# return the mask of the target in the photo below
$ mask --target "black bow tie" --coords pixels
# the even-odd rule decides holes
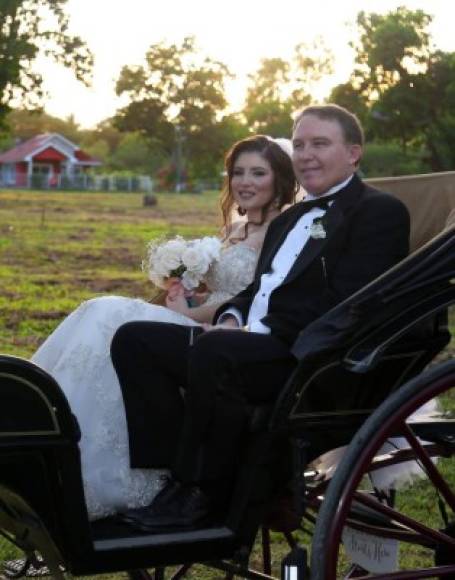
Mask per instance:
[[[332,193],[334,194],[319,197],[305,201],[305,199],[302,200],[302,207],[306,212],[311,210],[312,208],[317,207],[321,209],[327,210],[331,201],[337,198],[337,193]]]

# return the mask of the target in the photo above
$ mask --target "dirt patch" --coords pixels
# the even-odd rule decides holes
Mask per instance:
[[[4,328],[14,331],[18,329],[21,323],[25,320],[59,320],[66,316],[68,312],[64,310],[35,311],[21,310],[14,310],[16,311],[2,312],[0,310],[0,315],[3,319]]]
[[[75,241],[83,241],[88,239],[93,235],[94,229],[95,228],[85,228],[87,229],[78,230],[75,233],[68,235],[68,240]]]
[[[28,348],[32,352],[36,350],[42,341],[42,339],[38,337],[34,336],[24,336],[22,337],[12,337],[11,342],[13,346],[20,347],[24,347]]]

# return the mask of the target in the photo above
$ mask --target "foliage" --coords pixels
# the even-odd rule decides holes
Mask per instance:
[[[354,88],[352,82],[346,82],[333,88],[330,94],[329,100],[331,103],[335,103],[349,110],[357,116],[366,130],[368,129],[368,120],[370,111],[365,98],[358,89]]]
[[[149,145],[145,138],[138,133],[124,133],[115,151],[111,156],[110,161],[110,165],[116,169],[126,169],[143,174],[150,174],[152,170],[156,170],[162,162],[162,158],[156,156],[151,156]]]
[[[330,96],[333,101],[351,108],[364,122],[369,139],[390,140],[399,142],[403,151],[421,146],[425,151],[425,160],[433,171],[453,169],[455,161],[454,147],[455,137],[453,130],[455,122],[455,53],[447,53],[433,49],[428,30],[432,17],[420,10],[411,10],[400,6],[394,11],[382,14],[360,12],[357,19],[359,39],[351,44],[356,52],[356,64],[348,82],[335,88]]]
[[[361,168],[362,174],[366,177],[382,177],[417,174],[428,172],[429,169],[422,159],[422,155],[421,151],[409,150],[403,151],[399,143],[389,142],[385,143],[377,142],[372,143],[367,143],[361,163]]]
[[[99,141],[106,143],[109,153],[111,154],[116,150],[123,135],[113,124],[112,119],[105,119],[99,123],[94,129],[81,131],[80,134],[81,144],[86,148]]]
[[[297,44],[292,59],[264,58],[255,72],[251,74],[244,107],[238,113],[228,113],[224,88],[230,74],[225,65],[199,53],[193,37],[187,37],[179,44],[160,42],[149,47],[142,65],[124,67],[117,81],[116,92],[126,98],[127,103],[112,119],[107,119],[91,130],[81,130],[72,117],[62,120],[43,113],[35,115],[17,108],[7,118],[16,138],[24,139],[41,132],[59,132],[104,162],[103,169],[132,170],[153,175],[162,181],[163,187],[174,189],[183,179],[189,188],[198,179],[218,182],[223,170],[223,156],[232,144],[252,132],[259,132],[278,137],[291,135],[292,113],[311,101],[311,95],[318,82],[332,70],[332,55],[318,38],[312,45]],[[358,37],[351,42],[356,62],[349,79],[332,90],[329,100],[340,104],[357,114],[364,126],[368,143],[374,143],[365,156],[364,167],[368,174],[400,174],[417,170],[449,170],[455,168],[455,54],[434,49],[428,30],[432,18],[423,11],[400,7],[386,14],[359,12],[357,19]],[[29,19],[37,19],[51,9],[46,4],[52,4],[66,22],[62,7],[67,0],[45,1],[43,13],[31,13]],[[0,16],[13,6],[37,7],[34,0],[20,2],[9,0],[0,5]],[[12,139],[0,134],[0,151],[12,145]],[[7,18],[1,32],[8,29]],[[35,46],[42,46],[44,35]]]
[[[46,133],[58,133],[72,141],[78,143],[80,139],[80,129],[74,118],[70,115],[66,120],[58,118],[39,110],[35,111],[30,111],[26,109],[16,108],[7,115],[6,119],[9,126],[15,139],[26,140],[39,134]]]
[[[213,170],[222,156],[226,140],[223,136],[223,130],[228,127],[223,123],[222,114],[227,105],[224,90],[224,84],[230,73],[225,65],[208,57],[201,56],[197,48],[193,37],[186,37],[180,45],[162,42],[151,46],[145,55],[145,64],[140,66],[127,66],[122,69],[116,88],[117,94],[127,97],[129,104],[119,110],[114,120],[115,126],[122,131],[138,131],[169,157],[174,156],[174,161],[177,165],[182,162],[177,158],[177,149],[181,149],[185,158],[200,166],[196,161],[202,158],[205,166]],[[213,139],[214,133],[219,138]]]
[[[5,125],[5,117],[13,100],[19,100],[28,108],[37,108],[43,103],[42,76],[33,69],[33,64],[40,53],[73,71],[77,79],[87,84],[93,64],[92,56],[86,44],[79,37],[68,34],[68,18],[64,10],[67,0],[3,0],[0,4],[0,125]]]
[[[376,94],[381,95],[389,88],[395,85],[402,79],[406,79],[411,75],[425,70],[431,52],[429,35],[426,29],[431,22],[431,17],[420,10],[412,11],[402,6],[386,14],[367,13],[362,11],[358,14],[357,23],[360,34],[359,40],[351,43],[356,52],[356,66],[352,74],[352,82],[372,100]]]
[[[257,71],[249,76],[250,84],[247,91],[246,102],[243,112],[248,126],[255,132],[267,134],[274,137],[290,136],[292,128],[292,119],[291,114],[311,102],[311,92],[317,82],[325,75],[332,71],[332,56],[323,43],[321,39],[317,39],[313,45],[300,44],[295,47],[293,57],[290,62],[284,60],[280,58],[267,58],[262,60]]]
[[[107,142],[101,139],[91,142],[86,145],[82,146],[85,152],[92,156],[105,162],[109,157],[109,147]],[[105,166],[101,167],[98,171],[102,171],[101,172],[105,171]]]

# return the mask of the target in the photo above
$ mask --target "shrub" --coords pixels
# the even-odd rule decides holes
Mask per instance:
[[[424,173],[429,171],[429,168],[422,159],[422,155],[420,151],[412,150],[404,151],[398,143],[371,143],[366,145],[363,157],[361,163],[361,170],[364,176],[369,177],[380,177],[406,175]]]

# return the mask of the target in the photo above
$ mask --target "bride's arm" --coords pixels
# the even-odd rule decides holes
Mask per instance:
[[[197,322],[204,323],[204,322],[211,323],[214,315],[222,303],[218,302],[218,303],[203,304],[193,307],[189,307],[183,293],[173,297],[166,296],[166,306],[170,309],[183,315],[187,316]]]

